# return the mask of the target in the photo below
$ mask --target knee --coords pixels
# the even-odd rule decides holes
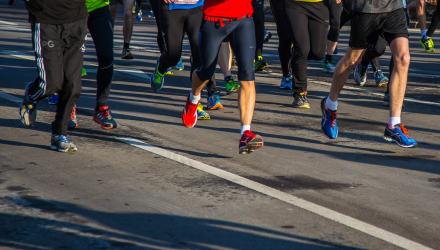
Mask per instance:
[[[395,55],[394,57],[395,65],[399,67],[409,67],[410,61],[411,60],[410,55],[409,53],[401,53],[403,54]]]
[[[322,60],[324,58],[325,54],[325,49],[319,49],[321,50],[311,51],[311,52],[309,56],[310,59],[315,60]]]

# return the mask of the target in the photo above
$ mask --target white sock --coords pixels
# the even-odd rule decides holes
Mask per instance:
[[[201,98],[201,95],[198,95],[196,96],[192,94],[194,93],[190,92],[190,96],[189,98],[192,104],[198,104]]]
[[[241,132],[240,134],[243,135],[244,132],[251,129],[251,125],[242,125]]]
[[[401,117],[389,117],[388,122],[388,127],[390,128],[394,128],[394,126],[401,123]]]
[[[325,107],[330,110],[332,111],[336,111],[338,107],[338,101],[333,101],[329,98],[331,97],[327,97],[325,103]]]

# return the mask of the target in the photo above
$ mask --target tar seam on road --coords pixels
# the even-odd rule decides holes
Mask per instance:
[[[433,249],[426,246],[375,226],[349,216],[340,213],[290,194],[281,191],[240,176],[212,166],[172,152],[162,148],[149,144],[137,139],[124,137],[115,137],[116,139],[133,146],[174,161],[221,178],[271,197],[295,206],[315,214],[364,233],[405,249]]]

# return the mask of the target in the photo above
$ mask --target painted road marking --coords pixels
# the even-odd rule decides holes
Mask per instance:
[[[320,216],[359,231],[397,246],[406,249],[431,249],[431,248],[375,226],[354,218],[335,211],[295,196],[270,187],[240,176],[198,161],[192,159],[172,152],[162,148],[149,144],[137,139],[125,137],[115,137],[116,139],[135,147],[142,149],[149,152],[166,158],[193,168],[218,177],[279,200],[303,209]]]
[[[431,249],[431,248],[375,226],[354,218],[303,199],[240,176],[198,161],[189,158],[139,140],[127,137],[114,137],[118,140],[133,146],[163,157],[221,178],[250,189],[279,200],[300,208],[325,218],[336,222],[372,236],[385,241],[402,248],[409,249]],[[16,103],[20,103],[21,99],[12,95],[0,91],[0,98]]]

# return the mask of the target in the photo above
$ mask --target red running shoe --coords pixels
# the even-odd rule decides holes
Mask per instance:
[[[117,128],[117,123],[113,117],[112,116],[108,105],[100,105],[100,107],[99,105],[95,111],[95,114],[93,118],[95,122],[102,126],[100,127],[105,130],[109,130],[115,128]]]
[[[239,147],[239,154],[247,154],[251,153],[255,150],[261,148],[264,144],[263,139],[261,136],[254,134],[252,131],[248,130],[243,133],[243,134],[240,140]]]
[[[188,98],[186,102],[186,104],[181,117],[182,117],[182,121],[184,126],[188,128],[192,128],[196,125],[197,121],[197,110],[198,104],[193,104]]]
[[[68,122],[68,129],[71,130],[77,129],[79,126],[76,114],[76,103],[72,108],[69,121]]]

